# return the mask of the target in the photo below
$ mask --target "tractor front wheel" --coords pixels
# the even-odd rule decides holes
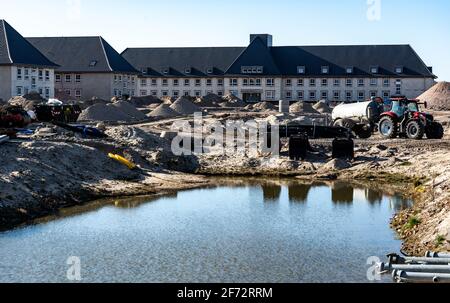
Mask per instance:
[[[421,140],[423,137],[425,133],[425,128],[423,124],[418,120],[412,120],[408,122],[406,126],[406,131],[408,138],[415,140]]]
[[[384,138],[393,139],[397,137],[398,133],[398,127],[396,122],[393,118],[389,116],[385,116],[380,120],[378,130],[379,128],[380,133]]]

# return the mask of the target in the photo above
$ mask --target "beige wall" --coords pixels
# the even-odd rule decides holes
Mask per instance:
[[[11,90],[12,85],[11,80],[12,82],[11,67],[9,66],[0,66],[0,99],[2,99],[5,101],[9,100],[12,97]]]

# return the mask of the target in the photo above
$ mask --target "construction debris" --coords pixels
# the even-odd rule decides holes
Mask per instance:
[[[46,99],[42,98],[40,94],[35,92],[29,92],[31,93],[21,96],[19,96],[11,98],[8,103],[14,106],[20,106],[24,109],[28,111],[29,110],[33,110],[36,104],[39,104],[47,101]]]
[[[306,102],[300,101],[290,106],[290,112],[293,113],[300,113],[315,114],[319,114],[319,112],[313,108],[311,104]]]
[[[322,114],[331,114],[332,111],[325,100],[321,100],[313,106],[313,110],[314,109],[318,112]]]
[[[162,100],[156,97],[152,96],[143,96],[141,97],[131,97],[128,101],[133,105],[138,108],[145,107],[155,104],[159,104],[158,105],[162,103]]]
[[[210,93],[205,96],[201,98],[197,98],[195,101],[195,104],[201,107],[215,107],[219,106],[219,104],[223,102],[223,99],[219,96],[215,94]]]
[[[438,111],[450,111],[450,82],[439,82],[432,87],[427,91],[418,97],[420,101],[428,103],[428,108]]]
[[[266,111],[270,111],[275,110],[275,105],[273,103],[267,102],[259,102],[261,103],[254,104],[252,108],[253,110]]]

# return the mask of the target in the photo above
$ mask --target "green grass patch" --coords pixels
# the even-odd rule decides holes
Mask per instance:
[[[436,239],[436,247],[439,247],[443,245],[446,239],[444,236],[440,235],[438,235]]]
[[[416,217],[411,217],[410,219],[409,217],[408,223],[406,225],[407,228],[410,229],[411,229],[420,224],[421,224],[421,220]]]
[[[398,165],[401,166],[410,166],[413,164],[411,162],[407,161],[405,162],[404,162]]]

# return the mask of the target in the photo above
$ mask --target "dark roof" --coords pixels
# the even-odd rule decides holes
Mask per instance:
[[[58,66],[47,58],[37,49],[24,38],[12,27],[4,20],[0,20],[0,65],[11,65],[16,64],[47,67],[55,67]]]
[[[230,66],[245,49],[245,47],[194,47],[190,48],[128,48],[121,55],[130,62],[137,69],[141,71],[145,70],[149,76],[198,76],[198,77],[223,75]],[[213,73],[208,74],[209,68],[213,68]],[[168,74],[164,74],[164,69],[169,70]],[[191,73],[186,73],[186,69],[191,69]]]
[[[266,47],[263,41],[256,37],[248,47],[214,47],[192,48],[130,48],[125,50],[122,55],[137,69],[141,71],[145,70],[149,76],[204,76],[227,75],[242,75],[241,66],[263,66],[263,75],[299,76],[297,66],[305,66],[306,72],[304,76],[323,77],[322,66],[329,66],[329,77],[349,76],[346,72],[347,67],[353,67],[352,76],[382,77],[387,76],[412,77],[435,77],[410,45],[366,45],[332,46],[296,46]],[[378,67],[378,73],[372,75],[370,67]],[[185,67],[192,67],[192,74],[185,74]],[[215,67],[213,74],[207,74],[205,69]],[[400,74],[395,73],[396,67],[402,67],[404,71]],[[167,74],[161,73],[164,69],[169,70]]]
[[[32,44],[60,66],[56,71],[60,72],[99,73],[108,72],[137,73],[133,66],[129,63],[102,38],[103,37],[53,37],[27,38]]]

